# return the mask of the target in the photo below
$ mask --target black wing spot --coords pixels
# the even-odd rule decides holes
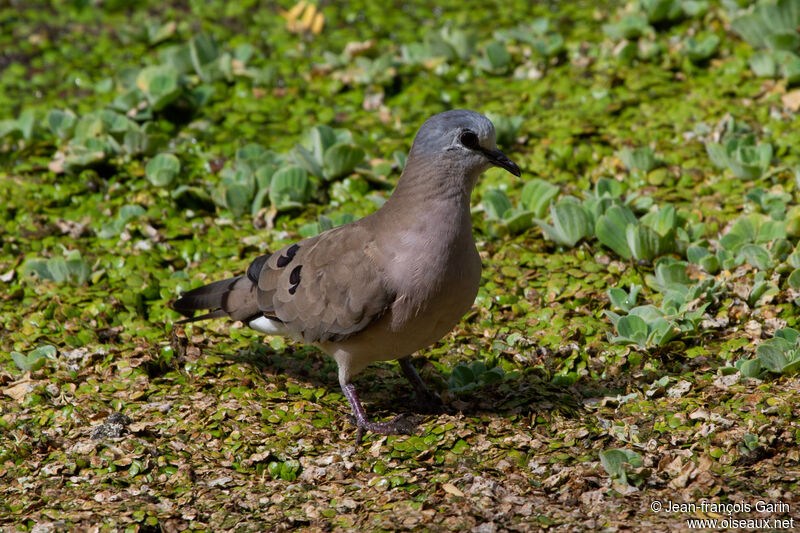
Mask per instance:
[[[264,264],[269,257],[269,255],[263,255],[256,258],[249,266],[247,270],[247,276],[253,283],[257,284],[258,282],[259,276]]]
[[[285,255],[280,256],[277,261],[277,265],[280,269],[286,266],[291,262],[299,248],[299,244],[294,244],[286,250]]]
[[[294,295],[301,280],[301,274],[302,265],[297,265],[291,272],[289,277],[289,281],[291,286],[288,290],[291,295]]]

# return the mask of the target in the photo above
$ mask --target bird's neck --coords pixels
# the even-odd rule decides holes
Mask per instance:
[[[470,195],[480,173],[476,171],[474,176],[464,174],[464,169],[441,158],[427,158],[419,157],[410,158],[394,192],[384,205],[391,210],[401,210],[414,217],[450,219],[452,224],[464,217],[469,221]]]

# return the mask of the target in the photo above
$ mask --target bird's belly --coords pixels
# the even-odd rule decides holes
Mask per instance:
[[[414,310],[404,308],[402,300],[375,323],[360,333],[342,341],[321,343],[317,346],[335,358],[340,368],[348,377],[354,375],[372,362],[398,359],[430,346],[451,331],[473,304],[477,292],[480,279],[480,262],[476,251],[474,260],[462,265],[458,272],[452,274],[459,277],[457,283],[445,284],[443,289],[439,290],[434,297],[426,298],[428,305],[415,309],[412,300],[405,303]]]

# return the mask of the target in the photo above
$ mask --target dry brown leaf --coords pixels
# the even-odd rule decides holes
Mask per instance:
[[[450,483],[442,483],[442,489],[446,492],[452,495],[460,497],[464,497],[466,495],[454,485]]]
[[[800,108],[800,89],[796,89],[783,95],[781,98],[782,103],[793,112],[797,112]]]
[[[23,402],[27,394],[33,391],[35,388],[32,381],[25,379],[25,380],[13,383],[4,389],[4,394],[10,397],[19,403]]]

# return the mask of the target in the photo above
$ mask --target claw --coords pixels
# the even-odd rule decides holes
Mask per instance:
[[[363,436],[366,431],[385,435],[400,434],[408,434],[412,432],[415,426],[414,421],[404,414],[398,415],[391,420],[386,422],[373,422],[368,419],[362,406],[354,387],[350,382],[341,387],[352,408],[358,430],[356,434],[356,443],[360,444]]]
[[[356,436],[356,444],[361,444],[362,437],[367,431],[384,435],[407,434],[412,433],[416,424],[411,418],[404,414],[401,414],[386,422],[376,422],[368,421],[358,424]]]

